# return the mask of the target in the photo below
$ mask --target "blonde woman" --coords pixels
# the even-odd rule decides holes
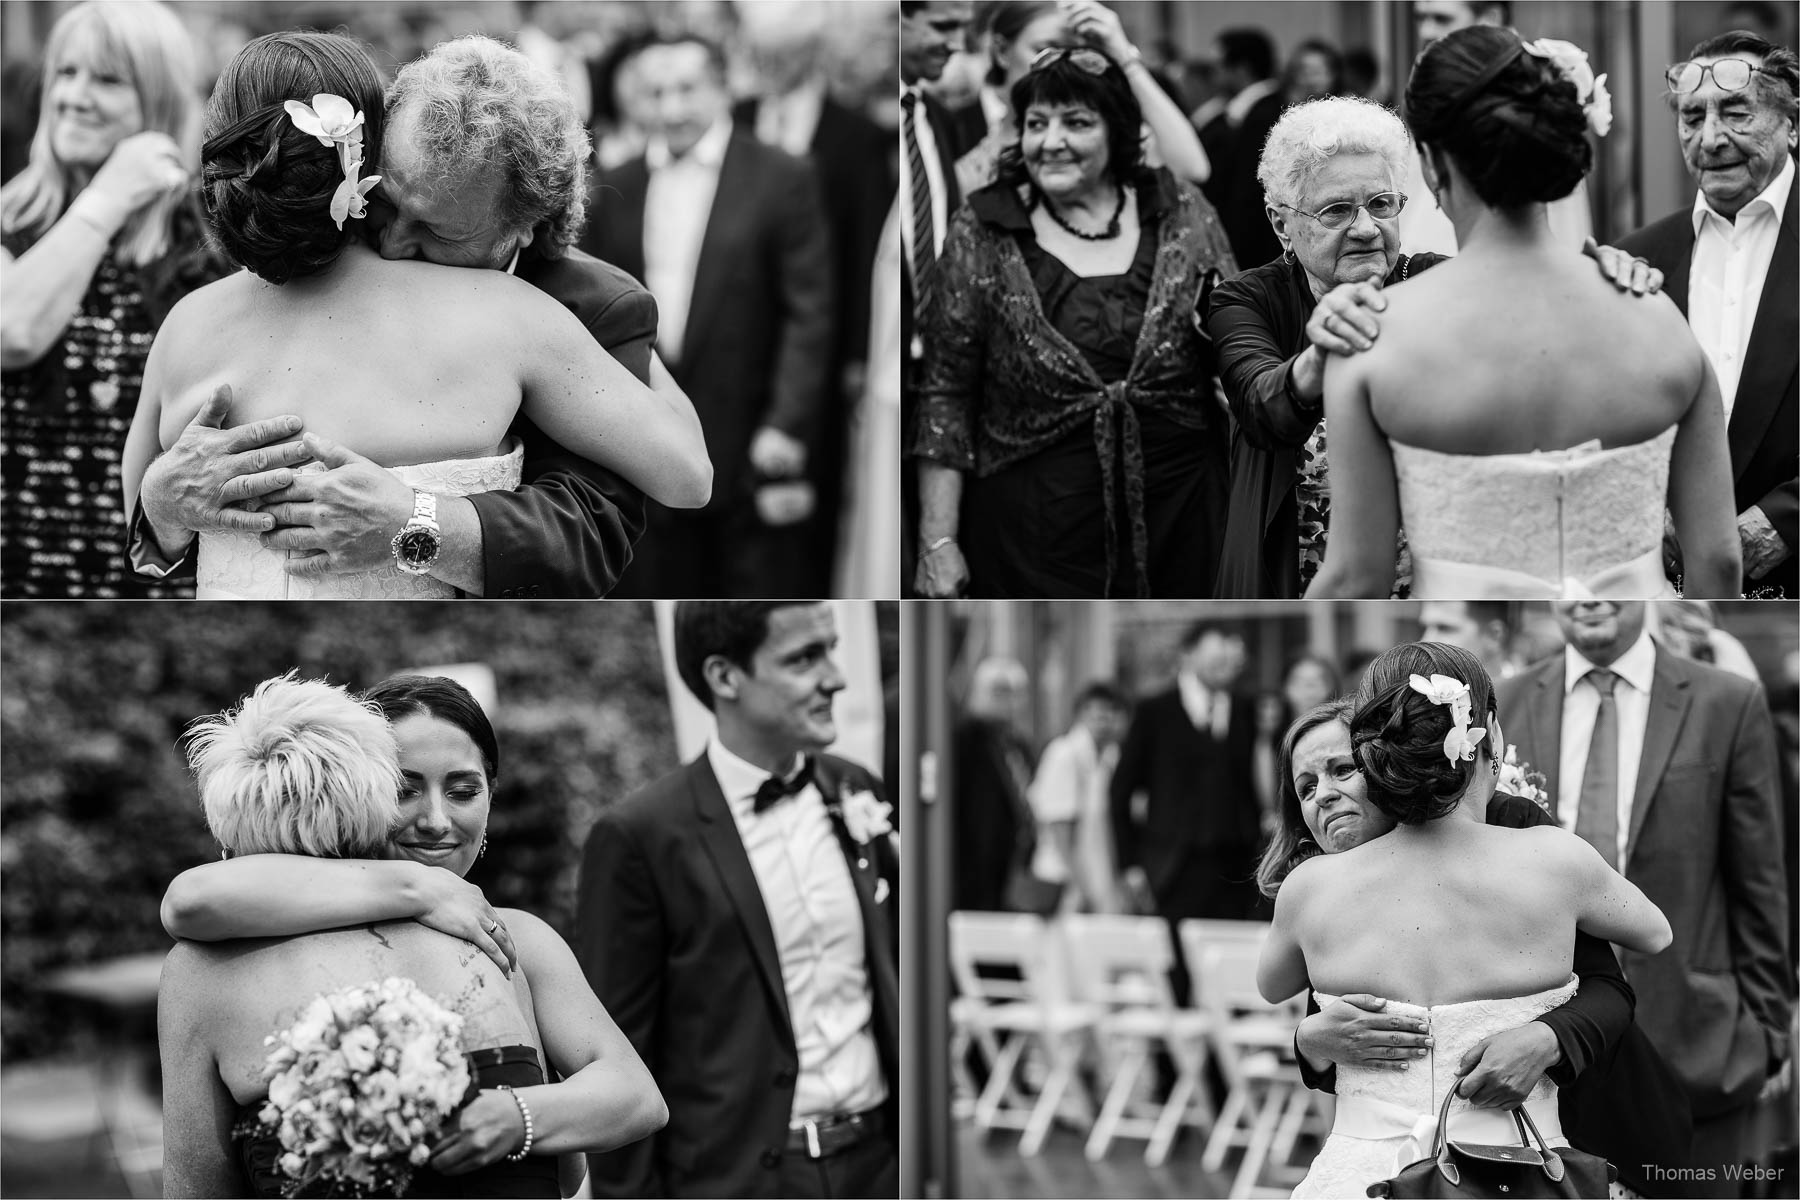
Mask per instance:
[[[198,166],[199,100],[191,37],[173,13],[159,2],[98,0],[71,8],[54,25],[46,46],[40,118],[26,167],[0,191],[0,258],[7,279],[0,311],[3,469],[0,484],[0,592],[4,596],[95,597],[153,595],[131,574],[124,552],[127,515],[120,507],[119,456],[133,416],[148,346],[167,311],[187,292],[223,274],[226,266],[204,248],[201,217],[189,186]]]

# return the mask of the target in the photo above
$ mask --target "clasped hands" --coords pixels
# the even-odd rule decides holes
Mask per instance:
[[[1425,1018],[1386,1012],[1386,999],[1360,993],[1334,999],[1302,1022],[1296,1033],[1297,1049],[1314,1067],[1322,1063],[1401,1071],[1426,1054],[1434,1042]],[[1560,1047],[1552,1030],[1535,1021],[1488,1037],[1464,1053],[1456,1066],[1457,1092],[1476,1107],[1509,1109],[1522,1104],[1548,1069],[1561,1059]]]
[[[175,443],[148,467],[140,493],[144,514],[167,550],[185,545],[190,533],[230,531],[258,533],[265,547],[293,552],[284,567],[289,575],[306,578],[371,570],[392,562],[391,538],[413,514],[413,491],[391,473],[350,450],[302,429],[300,417],[281,416],[226,430],[232,397],[229,385],[221,385],[206,401]],[[296,468],[313,461],[324,465],[325,471],[301,473]]]

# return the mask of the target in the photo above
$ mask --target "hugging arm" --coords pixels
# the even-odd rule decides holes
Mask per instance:
[[[158,1041],[161,1060],[163,1127],[163,1195],[170,1197],[217,1197],[245,1195],[246,1186],[231,1154],[231,1129],[236,1113],[236,1103],[220,1076],[214,1051],[207,1041],[209,996],[215,993],[190,947],[177,946],[165,961],[157,999]]]
[[[1325,418],[1330,432],[1331,524],[1325,560],[1307,593],[1307,598],[1387,598],[1392,590],[1398,519],[1397,487],[1391,449],[1375,421],[1361,358],[1328,361],[1325,377]]]
[[[551,928],[533,914],[507,908],[503,913],[519,939],[522,965],[530,985],[536,1022],[548,1065],[562,1081],[515,1090],[531,1112],[534,1155],[611,1150],[650,1136],[667,1122],[667,1106],[641,1058],[588,987],[572,951]],[[510,1095],[489,1089],[458,1112],[454,1128],[438,1143],[431,1166],[446,1174],[462,1174],[493,1162],[522,1147],[525,1135],[523,1115]]]
[[[1545,844],[1563,856],[1570,880],[1576,884],[1571,897],[1578,930],[1643,954],[1657,954],[1672,941],[1672,931],[1666,916],[1641,890],[1612,868],[1588,842],[1579,838],[1564,837],[1559,830],[1554,833],[1545,830]]]
[[[1306,885],[1295,886],[1307,864],[1302,864],[1284,883],[1276,898],[1274,917],[1263,945],[1258,967],[1258,988],[1264,999],[1274,1004],[1285,1001],[1308,986],[1309,979],[1305,956],[1296,934],[1295,926],[1305,903]]]
[[[381,921],[410,919],[473,944],[507,972],[517,959],[511,936],[496,914],[479,889],[447,870],[408,860],[335,860],[296,855],[258,854],[210,863],[185,871],[171,883],[161,903],[161,920],[170,936],[197,942],[260,937],[283,937]]]
[[[660,895],[636,835],[614,812],[604,812],[593,828],[584,851],[578,892],[575,953],[588,985],[642,1060],[656,1071],[655,1048],[658,1039],[667,952]],[[656,1139],[641,1136],[635,1143],[589,1159],[589,1173],[595,1197],[667,1195],[657,1155]]]
[[[1742,564],[1732,488],[1733,475],[1726,435],[1726,423],[1717,379],[1709,362],[1700,356],[1702,380],[1677,429],[1669,470],[1668,503],[1682,551],[1684,594],[1695,597],[1734,598],[1740,594]]]

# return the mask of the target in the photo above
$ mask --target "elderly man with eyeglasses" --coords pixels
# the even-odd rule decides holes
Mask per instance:
[[[1740,29],[1697,44],[1688,60],[1670,67],[1666,76],[1684,160],[1699,188],[1693,204],[1624,238],[1619,245],[1663,270],[1666,290],[1684,313],[1718,377],[1726,413],[1746,594],[1800,596],[1800,526],[1797,522],[1800,358],[1797,354],[1795,147],[1800,71],[1795,52]],[[1679,548],[1671,546],[1671,568],[1679,570]]]

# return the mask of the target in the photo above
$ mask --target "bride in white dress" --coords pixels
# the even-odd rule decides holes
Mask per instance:
[[[1551,231],[1546,204],[1573,190],[1592,162],[1587,123],[1605,98],[1590,86],[1583,91],[1507,29],[1477,25],[1445,36],[1420,55],[1407,89],[1407,111],[1435,197],[1457,228],[1461,252],[1437,268],[1383,291],[1389,305],[1372,350],[1327,362],[1324,401],[1332,442],[1332,528],[1327,557],[1308,597],[1389,596],[1397,526],[1412,549],[1414,598],[1650,597],[1669,593],[1664,573],[1665,508],[1680,543],[1687,596],[1738,596],[1741,570],[1724,415],[1716,379],[1681,313],[1667,297],[1620,294]]]
[[[362,243],[357,224],[371,179],[360,172],[379,155],[384,122],[382,80],[362,45],[339,35],[289,31],[254,40],[226,66],[207,108],[204,190],[214,238],[244,270],[194,292],[169,314],[151,350],[122,468],[129,512],[145,469],[176,438],[214,388],[229,384],[240,399],[230,414],[234,426],[287,413],[302,417],[306,430],[385,466],[414,488],[450,496],[519,486],[522,448],[501,441],[520,411],[562,447],[616,472],[658,503],[697,508],[710,493],[711,469],[697,416],[680,391],[658,392],[644,385],[594,341],[580,320],[549,295],[506,273],[383,259]],[[265,549],[254,533],[201,536],[197,564],[199,596],[237,598],[450,596],[448,584],[391,568],[307,583],[284,573],[285,551]]]
[[[1577,989],[1571,966],[1576,929],[1652,954],[1669,945],[1671,928],[1659,909],[1604,861],[1589,843],[1555,826],[1523,829],[1489,827],[1484,820],[1497,778],[1491,749],[1504,745],[1488,677],[1472,654],[1440,643],[1416,643],[1389,650],[1370,666],[1350,729],[1354,756],[1373,803],[1398,822],[1393,831],[1349,850],[1306,860],[1283,881],[1258,973],[1263,996],[1277,1003],[1312,985],[1321,1004],[1347,992],[1392,996],[1387,1011],[1426,1018],[1434,1044],[1401,1071],[1339,1065],[1335,1125],[1294,1196],[1353,1196],[1429,1154],[1440,1107],[1458,1081],[1455,1072],[1464,1053],[1492,1034],[1517,1027],[1566,1002]],[[1519,1140],[1509,1113],[1451,1101],[1448,1135],[1456,1140],[1499,1145]],[[1548,1146],[1564,1145],[1554,1085],[1546,1077],[1524,1104]]]

